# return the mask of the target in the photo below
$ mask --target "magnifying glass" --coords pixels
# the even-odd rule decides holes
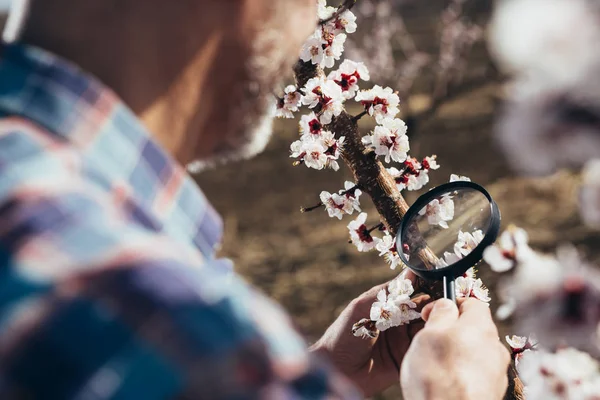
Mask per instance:
[[[397,246],[401,260],[417,275],[426,280],[443,281],[444,297],[456,301],[454,281],[481,260],[485,248],[494,243],[499,233],[501,216],[498,207],[488,192],[481,186],[472,182],[459,181],[440,185],[417,199],[404,216],[397,235]]]

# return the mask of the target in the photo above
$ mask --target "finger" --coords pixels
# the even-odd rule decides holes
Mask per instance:
[[[497,329],[493,321],[490,309],[488,304],[473,298],[468,298],[460,306],[459,310],[460,314],[459,321],[462,324],[473,326],[483,330],[488,330],[497,336]]]
[[[422,315],[425,314],[424,318],[427,322],[425,327],[442,327],[450,325],[458,320],[459,313],[458,308],[453,301],[446,299],[440,299],[428,305],[423,309]]]
[[[422,320],[427,321],[429,314],[431,311],[434,305],[435,300],[432,300],[430,296],[426,295],[428,296],[424,299],[424,304],[422,310],[419,312],[421,312]],[[457,306],[461,307],[459,306],[467,299],[465,298],[458,298],[457,301]],[[414,300],[412,300],[416,302],[418,301]]]
[[[421,312],[425,308],[424,307],[433,302],[433,301],[429,295],[425,294],[423,294],[411,299],[417,306],[415,311]]]
[[[421,316],[424,321],[427,321],[435,303],[436,302],[433,302],[426,304],[421,311]]]

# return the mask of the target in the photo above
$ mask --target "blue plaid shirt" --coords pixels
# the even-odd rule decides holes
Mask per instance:
[[[0,399],[73,399],[82,400],[115,399],[147,400],[160,399],[310,399],[359,397],[345,380],[309,355],[302,339],[295,333],[283,311],[231,273],[230,261],[215,258],[214,251],[222,236],[222,221],[192,180],[155,142],[129,109],[111,91],[73,65],[38,49],[19,46],[4,46],[0,56],[0,386]]]

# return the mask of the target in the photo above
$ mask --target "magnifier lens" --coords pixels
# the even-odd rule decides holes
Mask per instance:
[[[416,270],[446,269],[469,254],[484,238],[489,229],[492,222],[492,206],[489,198],[478,190],[467,187],[461,187],[437,194],[423,207],[411,216],[410,220],[404,222],[405,228],[401,233],[401,240],[402,250],[410,268]]]

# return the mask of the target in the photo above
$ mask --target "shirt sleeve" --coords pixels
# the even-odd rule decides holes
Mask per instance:
[[[4,190],[0,202],[0,399],[87,400],[242,399],[355,399],[361,396],[326,363],[310,355],[303,340],[293,329],[288,318],[279,307],[222,266],[227,261],[204,259],[192,248],[137,223],[114,205],[109,194],[61,167],[45,164],[44,179],[20,179],[31,168],[40,168],[34,158],[12,170],[3,168],[4,180],[0,180],[0,189]]]

